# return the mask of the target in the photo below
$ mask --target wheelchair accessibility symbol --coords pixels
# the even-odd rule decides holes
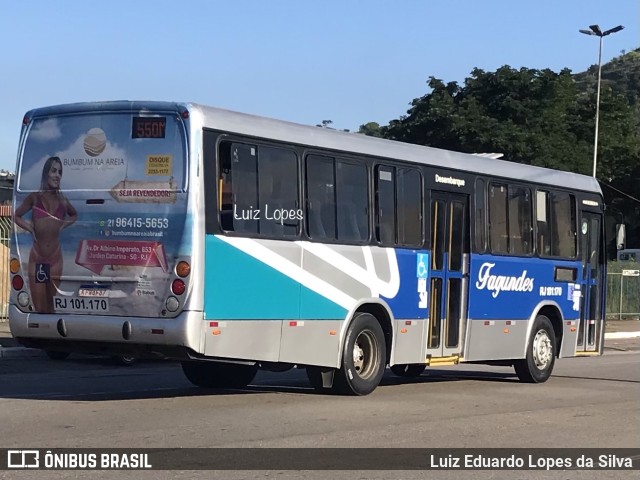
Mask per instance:
[[[40,263],[35,263],[35,279],[36,283],[48,283],[50,279],[50,264]]]
[[[422,278],[426,279],[428,276],[428,271],[427,266],[429,262],[428,254],[417,254],[417,278]]]

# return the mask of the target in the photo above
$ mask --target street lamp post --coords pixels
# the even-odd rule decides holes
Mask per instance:
[[[596,178],[597,156],[598,137],[599,119],[599,105],[600,95],[602,56],[602,49],[603,37],[619,31],[625,28],[621,25],[619,25],[603,32],[598,25],[589,25],[590,30],[582,29],[578,30],[582,33],[588,35],[594,35],[599,37],[599,47],[598,68],[597,91],[596,105],[595,126],[594,152],[593,163],[593,177]]]

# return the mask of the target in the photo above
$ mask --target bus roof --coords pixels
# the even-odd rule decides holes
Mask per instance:
[[[40,108],[28,112],[26,116],[42,116],[88,112],[97,110],[108,111],[134,111],[155,110],[178,111],[186,109],[202,114],[204,127],[251,136],[267,138],[308,146],[393,159],[493,176],[602,194],[597,180],[589,176],[468,154],[372,137],[359,134],[305,125],[211,107],[195,103],[144,101],[108,101],[79,103]]]

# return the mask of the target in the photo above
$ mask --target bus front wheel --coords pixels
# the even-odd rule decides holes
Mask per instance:
[[[360,313],[354,318],[349,327],[346,334],[342,357],[341,368],[336,371],[334,382],[334,390],[339,393],[353,395],[366,395],[372,392],[379,384],[383,376],[386,363],[386,357],[385,336],[379,323],[373,315],[365,313]]]
[[[187,361],[181,363],[184,374],[191,383],[197,386],[207,388],[239,388],[246,387],[254,378],[258,369],[258,365],[247,365],[206,362]]]
[[[521,382],[528,383],[543,383],[547,381],[551,374],[553,369],[556,355],[556,340],[553,328],[549,318],[543,315],[538,315],[535,320],[528,345],[525,359],[514,360],[514,368],[517,375]]]

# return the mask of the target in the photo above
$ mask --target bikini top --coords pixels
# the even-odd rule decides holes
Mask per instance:
[[[43,203],[41,196],[38,196],[38,199],[35,205],[34,204],[32,215],[34,219],[39,219],[49,217],[54,217],[62,220],[65,216],[67,212],[66,202],[60,200],[58,206],[55,211],[56,212],[50,213],[48,212]]]

